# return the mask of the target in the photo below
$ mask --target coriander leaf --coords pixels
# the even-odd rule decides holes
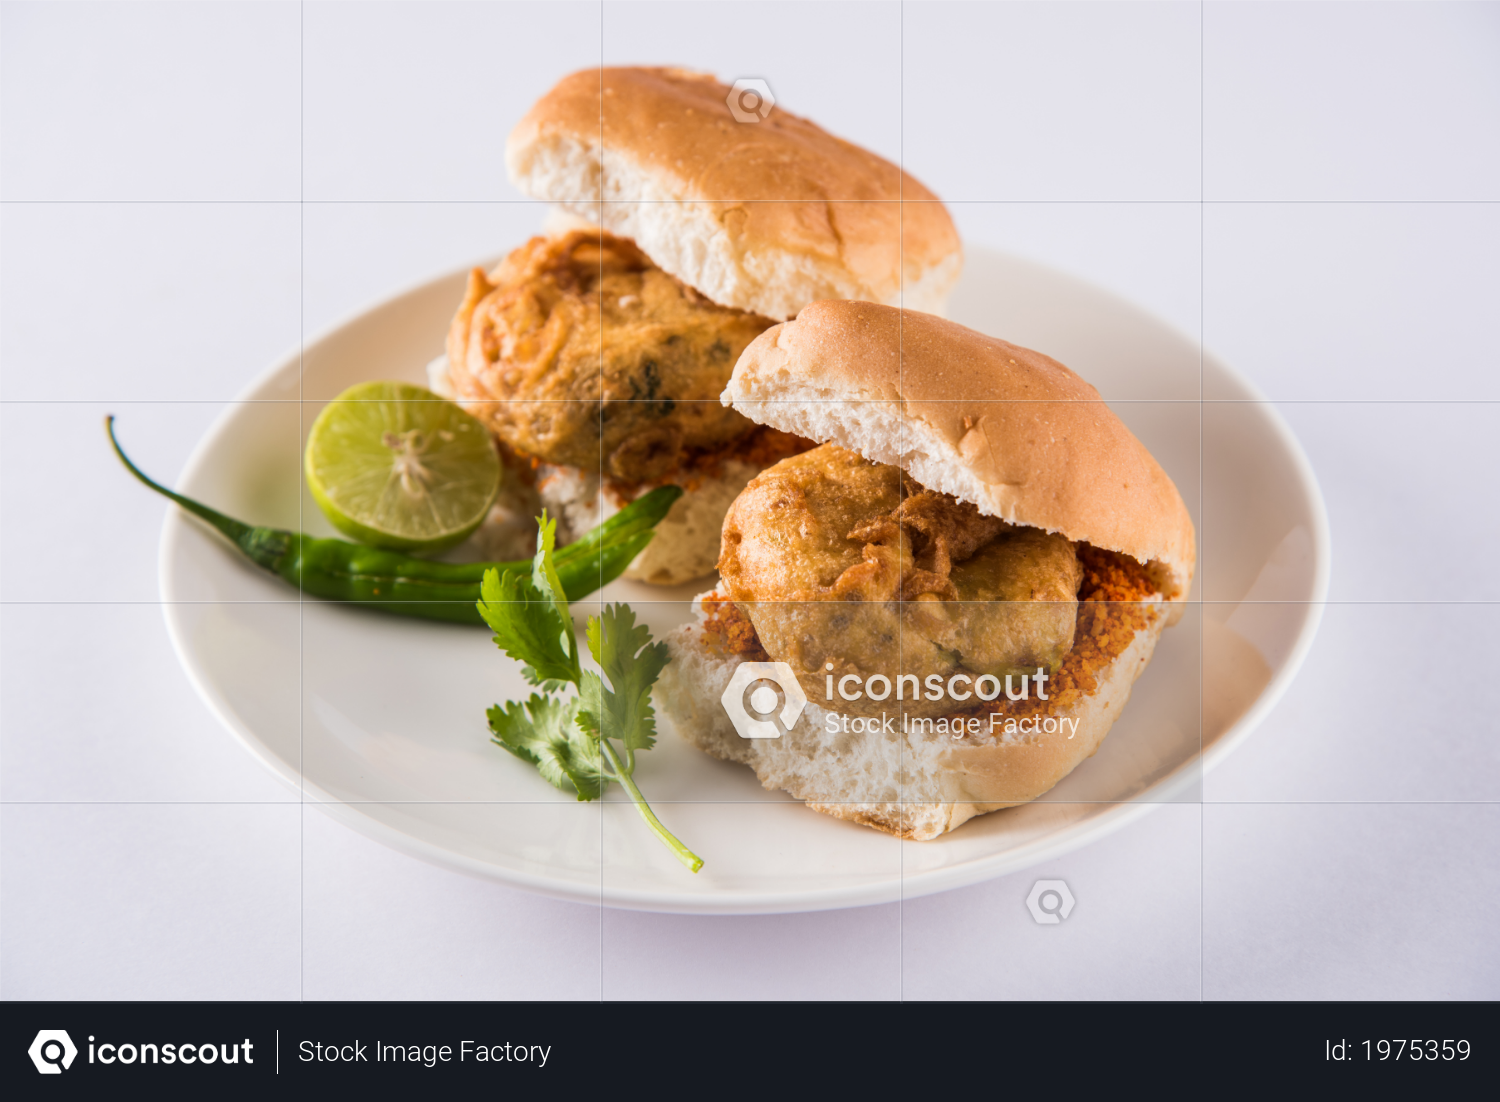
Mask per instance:
[[[579,685],[579,707],[577,717],[577,725],[596,741],[601,735],[604,711],[603,696],[605,691],[600,676],[594,672],[584,670]]]
[[[608,678],[582,669],[567,598],[553,558],[556,522],[543,513],[539,520],[538,550],[530,580],[489,570],[483,579],[478,610],[495,632],[494,642],[507,654],[523,662],[526,678],[549,694],[570,682],[578,687],[578,696],[566,701],[535,693],[526,703],[492,707],[487,714],[496,744],[538,769],[548,781],[564,791],[571,786],[581,800],[597,799],[611,779],[622,784],[646,824],[690,871],[697,873],[704,863],[665,828],[633,781],[634,753],[654,745],[654,712],[650,700],[651,687],[670,658],[666,644],[652,643],[649,628],[636,624],[634,611],[623,605],[608,606],[600,618],[588,618],[587,637],[591,652]],[[632,555],[652,538],[649,530],[626,539]],[[679,492],[657,498],[663,512]],[[610,741],[616,737],[625,743],[624,761]],[[601,557],[600,570],[610,567]]]
[[[477,609],[494,632],[494,643],[507,655],[523,663],[523,675],[529,683],[548,691],[559,689],[567,682],[578,683],[580,667],[570,619],[560,618],[554,602],[549,600],[522,576],[491,569],[484,573]]]
[[[571,787],[582,801],[599,799],[605,781],[598,743],[580,730],[575,721],[577,700],[564,701],[534,693],[526,702],[490,707],[487,715],[494,742],[522,760],[534,765],[548,782],[565,792]]]
[[[534,557],[531,584],[546,599],[550,601],[560,621],[568,626],[567,636],[570,654],[577,666],[577,644],[572,629],[572,622],[567,596],[554,563],[554,551],[557,523],[556,518],[549,518],[545,508],[538,520],[538,546]]]
[[[649,627],[636,623],[634,611],[626,604],[608,605],[599,618],[589,617],[587,638],[590,651],[608,679],[610,688],[602,688],[597,725],[603,737],[621,740],[629,751],[650,749],[654,744],[655,726],[650,689],[671,657],[666,643],[652,643]]]

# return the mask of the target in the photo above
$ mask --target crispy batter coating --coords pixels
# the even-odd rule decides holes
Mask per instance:
[[[765,651],[792,666],[811,696],[823,698],[826,676],[915,675],[924,684],[928,676],[1034,673],[1038,666],[1057,671],[1073,642],[1082,570],[1070,540],[1035,529],[1008,525],[950,497],[925,490],[896,467],[872,463],[853,452],[830,444],[785,460],[759,475],[737,499],[726,518],[720,568],[724,591],[746,612]],[[923,701],[906,709],[942,714],[952,703]]]
[[[949,717],[985,716],[992,712],[1015,718],[1040,717],[1063,713],[1099,689],[1098,675],[1128,649],[1136,634],[1164,614],[1152,600],[1161,588],[1142,565],[1124,555],[1079,544],[1075,547],[1085,573],[1078,593],[1079,607],[1074,643],[1052,678],[1047,701],[1034,695],[1015,703],[1002,695],[992,702],[973,701],[966,707],[954,708],[950,703],[945,713]],[[716,653],[755,662],[772,660],[742,608],[716,592],[702,599],[706,616],[701,628],[706,645]]]
[[[595,230],[578,230],[558,238],[536,237],[509,255],[489,276],[476,269],[448,337],[449,374],[462,403],[514,450],[548,463],[586,468],[625,482],[648,482],[668,475],[694,450],[719,449],[752,431],[754,424],[718,401],[741,351],[772,321],[713,303],[655,266],[631,241]]]

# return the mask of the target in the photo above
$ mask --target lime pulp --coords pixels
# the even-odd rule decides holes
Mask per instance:
[[[484,425],[457,405],[419,386],[396,382],[366,382],[347,389],[323,409],[312,426],[305,453],[305,475],[312,495],[331,523],[349,537],[372,546],[417,553],[437,553],[462,541],[483,522],[498,491],[501,473],[498,454]]]

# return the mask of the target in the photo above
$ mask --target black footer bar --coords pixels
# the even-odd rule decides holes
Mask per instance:
[[[547,1091],[614,1082],[657,1091],[736,1094],[922,1088],[950,1091],[956,1082],[999,1088],[1038,1076],[1070,1094],[1089,1084],[1145,1086],[1191,1068],[1199,1090],[1212,1086],[1204,1067],[1229,1086],[1250,1081],[1347,1084],[1374,1078],[1437,1085],[1495,1068],[1500,1018],[1494,1003],[595,1003],[11,1003],[0,1004],[0,1082],[25,1087],[25,1097],[97,1096],[100,1090],[139,1087],[161,1094],[249,1094],[304,1085],[353,1086],[368,1081],[396,1089],[462,1086]]]

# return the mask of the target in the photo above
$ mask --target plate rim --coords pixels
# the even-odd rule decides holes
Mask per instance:
[[[1309,610],[1285,659],[1253,702],[1214,742],[1137,796],[1009,851],[906,877],[904,866],[898,878],[824,889],[710,894],[607,887],[601,864],[599,890],[590,891],[534,873],[491,865],[405,833],[321,789],[299,771],[286,767],[236,715],[193,658],[171,595],[178,537],[190,526],[182,510],[168,509],[160,535],[157,572],[168,635],[177,658],[194,689],[211,713],[264,768],[299,796],[299,805],[316,807],[336,821],[392,849],[449,870],[569,902],[659,913],[722,914],[798,913],[885,904],[969,886],[1035,866],[1114,833],[1161,805],[1169,804],[1233,752],[1267,718],[1295,678],[1315,642],[1322,620],[1331,578],[1331,532],[1325,500],[1309,458],[1275,404],[1256,385],[1222,360],[1210,356],[1202,343],[1134,302],[1077,276],[1034,259],[986,246],[972,247],[1010,263],[1024,265],[1109,298],[1191,346],[1246,393],[1242,402],[1259,407],[1291,464],[1311,514],[1314,559],[1312,593],[1302,604]],[[307,352],[370,315],[431,292],[437,285],[462,278],[472,263],[417,281],[360,309],[347,312],[271,362],[232,398],[199,438],[176,480],[178,486],[189,486],[202,471],[217,440],[242,405],[253,401],[287,372],[302,373]],[[1203,398],[1200,372],[1198,405],[1222,403]],[[289,604],[308,604],[301,594]],[[1208,605],[1201,598],[1188,604]]]

